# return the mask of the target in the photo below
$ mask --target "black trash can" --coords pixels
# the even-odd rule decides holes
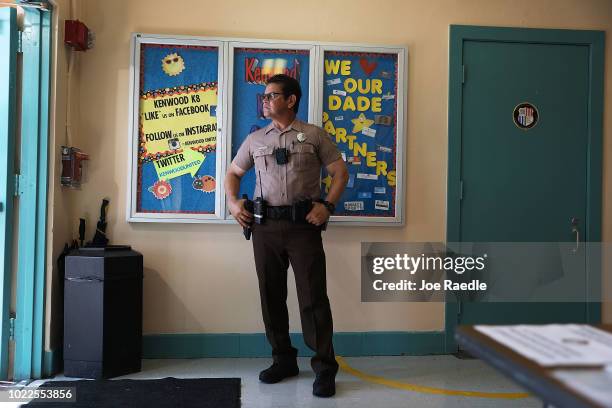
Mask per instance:
[[[142,296],[143,256],[128,246],[111,246],[104,248],[83,248],[73,251],[66,257],[64,287],[64,376],[97,379],[108,378],[140,371],[142,352]]]

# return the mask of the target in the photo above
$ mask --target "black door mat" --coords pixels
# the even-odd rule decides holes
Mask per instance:
[[[179,379],[171,377],[161,379],[147,380],[89,380],[67,381],[50,381],[41,385],[38,389],[46,389],[74,387],[76,402],[63,401],[57,402],[34,400],[23,406],[46,408],[143,408],[155,407],[164,408],[240,408],[240,378],[199,378]]]

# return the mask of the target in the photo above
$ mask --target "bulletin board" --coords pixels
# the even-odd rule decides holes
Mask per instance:
[[[269,121],[262,117],[261,100],[267,77],[283,72],[299,80],[303,93],[297,118],[323,127],[340,150],[349,170],[349,183],[331,218],[331,225],[403,225],[403,189],[406,86],[405,71],[407,55],[404,47],[386,47],[331,43],[137,34],[132,35],[132,61],[130,74],[129,189],[127,196],[127,221],[132,222],[169,222],[236,223],[226,207],[223,185],[225,173],[241,144],[251,132],[268,125]],[[241,181],[240,193],[254,197],[255,175],[252,168]],[[331,179],[323,169],[321,176],[322,198],[329,190]]]
[[[337,205],[336,218],[355,221],[376,219],[381,222],[398,221],[401,209],[397,197],[398,173],[397,169],[399,140],[398,125],[401,118],[397,102],[400,78],[398,54],[394,52],[374,52],[370,49],[324,47],[322,55],[322,125],[340,150],[349,170],[349,180],[344,193]],[[322,179],[322,194],[327,193],[332,179],[324,173]]]
[[[131,154],[132,180],[131,208],[135,217],[177,220],[220,219],[222,215],[218,183],[221,173],[218,156],[219,105],[222,99],[222,61],[223,43],[216,41],[186,40],[179,41],[138,38],[134,45],[134,69]]]
[[[315,93],[310,91],[313,83],[310,79],[315,66],[310,63],[314,58],[315,47],[307,44],[303,45],[295,44],[290,47],[285,44],[275,44],[267,43],[255,44],[247,42],[234,42],[229,45],[230,65],[233,69],[232,79],[228,98],[232,101],[231,106],[232,115],[229,119],[229,127],[231,131],[231,156],[228,161],[233,160],[240,146],[249,134],[268,125],[270,121],[263,117],[261,96],[264,94],[266,79],[281,72],[299,80],[302,92],[297,118],[307,123],[313,119],[309,117],[311,103],[310,98]],[[251,199],[256,196],[255,191],[255,172],[252,167],[241,179],[240,190],[240,195],[247,194]]]

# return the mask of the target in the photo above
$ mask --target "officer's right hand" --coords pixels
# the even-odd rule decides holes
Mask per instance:
[[[228,204],[229,210],[232,215],[238,222],[242,227],[249,227],[253,220],[253,214],[247,210],[246,211],[245,205],[246,199],[237,199],[239,200],[234,200]]]

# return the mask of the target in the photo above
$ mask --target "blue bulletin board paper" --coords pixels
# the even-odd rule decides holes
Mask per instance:
[[[140,88],[137,211],[145,213],[211,214],[215,213],[216,175],[216,138],[217,132],[216,109],[218,103],[218,47],[154,44],[140,44]]]
[[[325,51],[323,63],[323,126],[340,150],[349,170],[350,180],[344,193],[336,207],[338,216],[395,217],[395,213],[397,162],[396,158],[398,131],[397,121],[398,107],[398,55],[386,53],[331,51]],[[322,181],[322,193],[327,194],[331,180],[324,173]]]
[[[286,74],[298,80],[302,91],[297,117],[304,122],[308,122],[309,103],[309,81],[310,51],[302,49],[272,49],[250,48],[234,48],[233,96],[232,105],[232,133],[231,158],[233,159],[242,143],[250,133],[269,124],[269,120],[262,117],[260,95],[264,93],[266,78],[278,73]],[[255,197],[255,169],[250,169],[242,178],[240,188],[240,196],[245,193],[251,198]]]
[[[133,33],[130,72],[129,175],[126,213],[128,222],[231,223],[235,222],[225,205],[224,175],[238,149],[249,134],[270,124],[262,115],[261,99],[267,78],[278,73],[290,75],[300,82],[302,93],[297,118],[321,126],[338,147],[349,171],[349,180],[330,223],[350,226],[377,225],[400,226],[404,221],[404,150],[407,49],[402,47],[296,41],[181,36]],[[239,193],[255,197],[255,173],[252,168],[242,177]],[[326,197],[332,180],[324,168],[321,173],[321,197]]]

